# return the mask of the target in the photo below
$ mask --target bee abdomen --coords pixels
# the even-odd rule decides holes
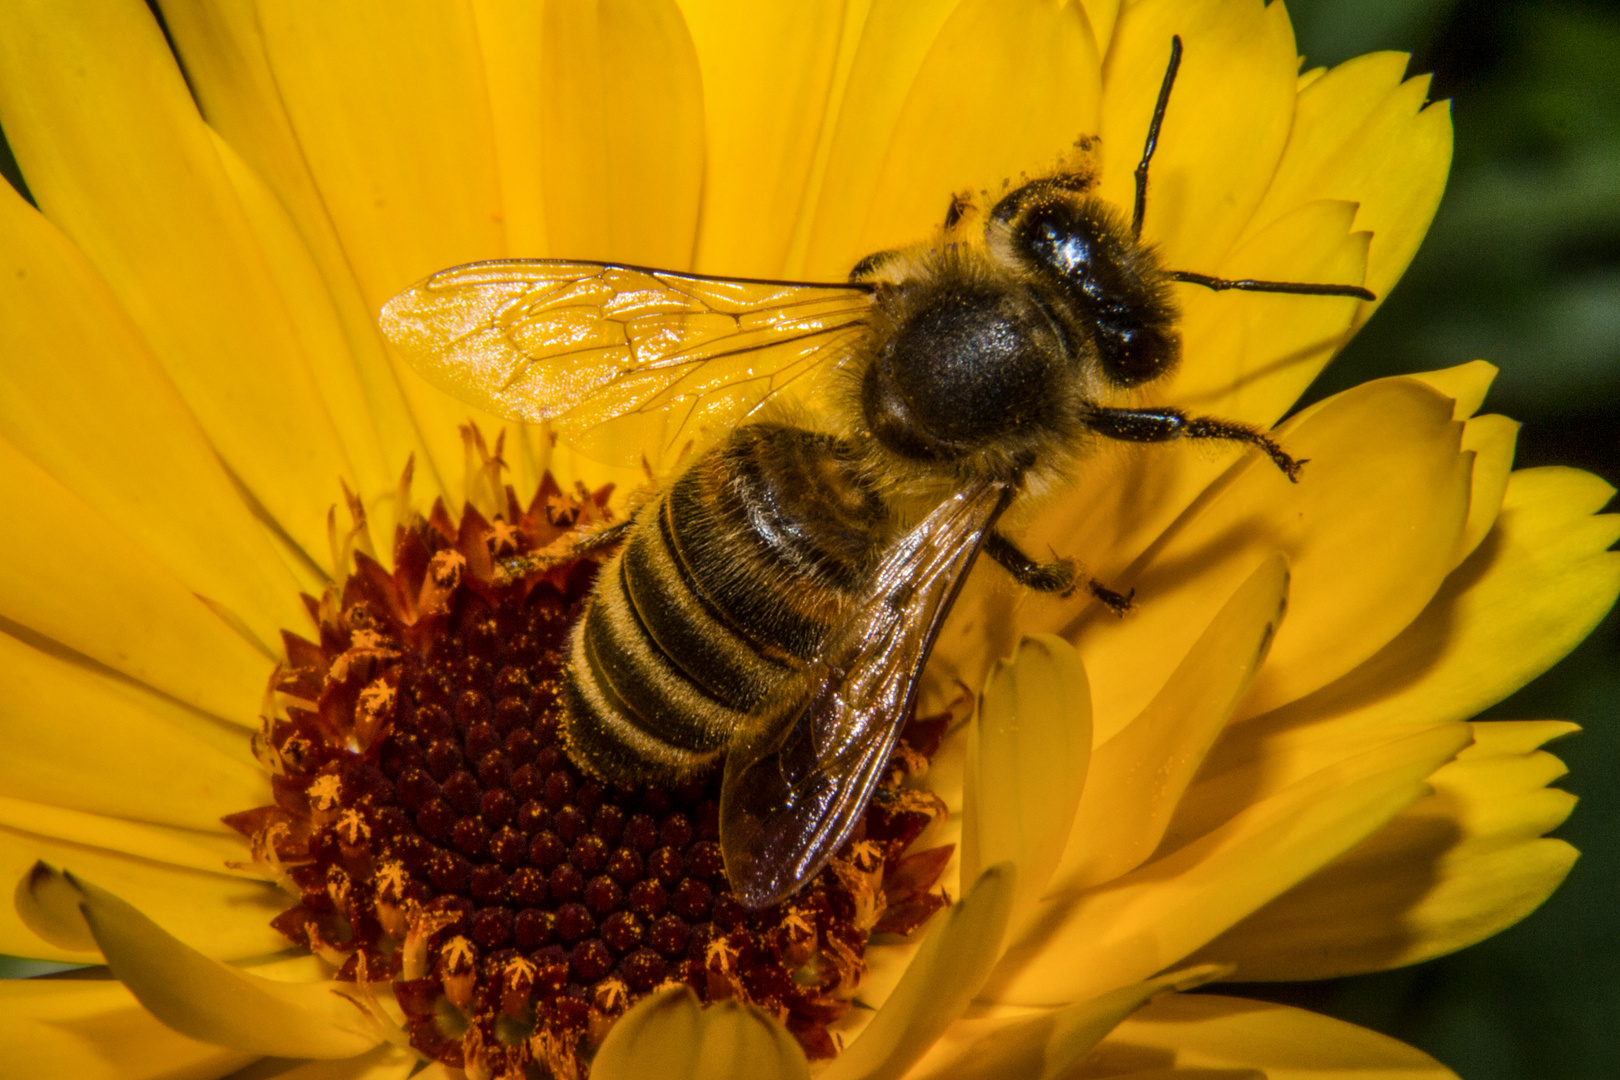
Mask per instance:
[[[660,500],[641,511],[625,549],[604,567],[587,614],[576,629],[567,689],[565,735],[576,760],[609,779],[630,781],[687,776],[715,762],[736,732],[772,693],[803,671],[864,580],[890,531],[888,511],[848,450],[831,437],[780,426],[755,425],[738,430],[726,444],[695,462]]]

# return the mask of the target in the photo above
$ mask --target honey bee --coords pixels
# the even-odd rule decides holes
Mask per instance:
[[[423,374],[467,402],[508,418],[543,421],[586,451],[610,448],[628,420],[663,422],[668,444],[698,443],[672,482],[624,523],[624,544],[606,563],[574,633],[564,693],[564,744],[583,769],[611,782],[680,781],[723,763],[719,828],[725,867],[736,896],[756,909],[781,900],[807,882],[845,842],[879,784],[941,624],[981,549],[1027,587],[1062,594],[1080,587],[1119,612],[1132,600],[1079,573],[1071,561],[1036,562],[996,527],[1018,496],[1072,473],[1098,441],[1222,440],[1259,449],[1294,480],[1301,465],[1265,434],[1245,424],[1168,409],[1102,405],[1109,391],[1146,385],[1173,370],[1181,352],[1172,282],[1235,290],[1373,299],[1361,286],[1224,279],[1165,267],[1140,239],[1150,164],[1181,56],[1176,37],[1135,177],[1134,213],[1129,221],[1093,194],[1093,176],[1067,168],[1014,188],[981,212],[971,199],[955,198],[935,242],[867,257],[839,285],[722,278],[584,261],[518,260],[477,263],[435,273],[387,302],[380,325]],[[795,419],[782,403],[820,396],[828,406]]]

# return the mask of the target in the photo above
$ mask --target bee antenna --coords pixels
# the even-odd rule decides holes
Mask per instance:
[[[1170,270],[1166,272],[1171,280],[1195,284],[1214,291],[1232,290],[1300,295],[1313,295],[1350,297],[1369,302],[1377,300],[1376,294],[1361,286],[1335,284],[1287,282],[1247,279],[1226,279],[1189,271]]]
[[[1140,238],[1144,221],[1149,164],[1155,152],[1160,131],[1170,95],[1180,64],[1182,53],[1182,42],[1178,34],[1172,37],[1169,62],[1162,81],[1148,131],[1141,160],[1135,171],[1135,196],[1132,222],[1133,238]]]

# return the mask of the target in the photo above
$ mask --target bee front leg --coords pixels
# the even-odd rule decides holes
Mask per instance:
[[[1038,562],[1030,558],[999,530],[992,530],[986,538],[983,549],[988,556],[1006,569],[1020,584],[1037,591],[1057,594],[1065,597],[1071,595],[1083,581],[1090,594],[1115,612],[1122,615],[1131,609],[1134,592],[1122,594],[1089,577],[1083,577],[1074,559],[1060,558],[1047,562]]]
[[[1111,439],[1133,442],[1164,442],[1179,439],[1214,439],[1236,442],[1256,447],[1263,451],[1291,481],[1298,483],[1305,461],[1289,455],[1271,438],[1256,428],[1239,422],[1209,417],[1193,417],[1175,408],[1135,409],[1087,405],[1083,420],[1092,431]]]

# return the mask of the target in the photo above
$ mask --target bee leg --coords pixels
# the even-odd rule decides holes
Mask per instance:
[[[1047,562],[1038,562],[1030,558],[999,530],[992,530],[986,537],[983,549],[986,554],[1003,567],[1021,584],[1036,591],[1054,593],[1066,597],[1072,594],[1082,582],[1091,594],[1117,614],[1122,614],[1131,609],[1134,590],[1129,594],[1120,594],[1094,579],[1082,576],[1075,561],[1068,558],[1060,558]]]
[[[581,537],[573,546],[572,553],[576,555],[588,553],[605,547],[609,547],[623,539],[635,522],[632,517],[614,523]]]
[[[900,254],[899,250],[883,250],[868,255],[862,258],[849,272],[848,279],[849,283],[858,283],[867,279]]]
[[[1090,429],[1107,438],[1132,442],[1164,442],[1179,439],[1216,439],[1236,442],[1260,448],[1291,481],[1298,483],[1305,460],[1291,457],[1271,438],[1256,428],[1239,422],[1207,417],[1192,417],[1175,408],[1135,409],[1089,405],[1083,419]]]

